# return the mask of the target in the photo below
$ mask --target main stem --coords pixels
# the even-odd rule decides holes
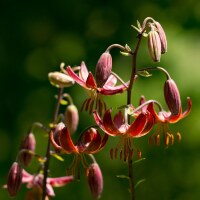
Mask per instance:
[[[138,52],[142,37],[142,34],[139,34],[138,37],[138,42],[134,52],[132,54],[132,70],[130,80],[129,86],[127,90],[127,105],[131,104],[131,100],[133,85],[136,75],[136,60]],[[131,200],[135,200],[135,193],[134,184],[133,167],[133,160],[131,156],[128,159],[128,170],[130,193],[131,191]],[[130,116],[128,116],[128,122],[130,125]]]
[[[43,186],[43,189],[42,200],[45,200],[46,196],[46,186],[48,174],[50,159],[50,133],[49,131],[48,140],[46,152],[46,160],[44,166]],[[59,88],[58,92],[58,96],[57,101],[54,112],[53,121],[53,123],[55,123],[58,116],[60,104],[60,102],[62,98],[63,88]]]

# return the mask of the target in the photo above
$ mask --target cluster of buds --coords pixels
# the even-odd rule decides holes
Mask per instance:
[[[161,54],[163,54],[167,52],[167,41],[165,33],[162,27],[159,22],[155,21],[152,22],[154,23],[149,23],[150,29],[149,33],[148,34],[148,45],[149,53],[151,57],[154,62],[159,62],[161,58]]]

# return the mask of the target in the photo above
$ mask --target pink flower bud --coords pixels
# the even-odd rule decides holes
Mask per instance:
[[[20,188],[22,181],[22,169],[20,165],[16,162],[15,161],[12,165],[8,174],[7,187],[8,192],[11,197],[17,196],[16,195]]]
[[[97,163],[93,163],[89,166],[88,171],[88,175],[87,173],[88,178],[88,182],[90,190],[95,199],[101,198],[100,197],[103,190],[103,178],[99,165]]]
[[[76,130],[78,125],[79,119],[79,114],[77,108],[74,104],[70,104],[72,105],[67,106],[67,108],[66,108],[64,116],[65,116],[65,124],[67,127],[70,134],[73,134]]]
[[[32,152],[36,151],[35,150],[36,142],[35,137],[33,133],[29,133],[24,139],[21,145],[21,149],[33,151]],[[20,155],[20,160],[23,164],[24,166],[28,166],[32,159],[32,154],[27,152],[22,152]]]
[[[96,66],[96,80],[98,87],[102,87],[105,83],[110,75],[110,74],[112,70],[112,58],[109,52],[104,52],[99,59]]]
[[[164,92],[165,100],[167,104],[170,111],[174,116],[179,114],[181,110],[181,101],[179,92],[178,88],[176,84],[173,79],[169,79],[165,82],[164,87]]]
[[[159,22],[155,22],[156,28],[157,28],[161,43],[161,53],[163,54],[167,52],[167,41],[165,33],[160,23]]]
[[[157,31],[153,29],[155,29],[155,27],[149,32],[148,37],[148,45],[149,53],[151,57],[154,62],[159,62],[161,57],[161,43],[159,35]]]

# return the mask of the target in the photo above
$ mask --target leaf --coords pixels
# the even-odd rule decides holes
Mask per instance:
[[[54,153],[50,155],[56,158],[56,159],[60,161],[64,161],[64,159],[62,157],[55,153]]]
[[[66,100],[62,99],[60,101],[61,106],[62,105],[67,105],[68,103]]]
[[[148,72],[149,71],[144,70],[142,71],[137,71],[137,74],[144,77],[149,77],[153,75]]]
[[[136,189],[142,182],[146,181],[146,179],[142,179],[140,180],[135,184],[134,189]]]
[[[136,31],[140,33],[142,31],[137,27],[132,25],[130,26],[136,30]]]
[[[147,158],[141,158],[135,161],[134,162],[133,164],[136,164],[140,162],[145,160]]]
[[[120,51],[120,53],[124,56],[130,56],[130,53]]]
[[[141,29],[141,25],[139,21],[137,19],[137,25],[139,29]]]
[[[129,179],[127,180],[131,179],[127,176],[125,175],[116,175],[117,178],[125,179]]]

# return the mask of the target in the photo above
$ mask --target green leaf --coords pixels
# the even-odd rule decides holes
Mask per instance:
[[[63,105],[67,105],[68,103],[69,102],[63,99],[61,99],[60,104]]]
[[[117,178],[126,179],[130,180],[129,179],[129,177],[125,175],[116,175]]]
[[[141,25],[139,21],[137,19],[137,25],[139,29],[141,29]]]
[[[55,153],[51,154],[52,156],[56,158],[56,159],[60,161],[64,161],[64,159],[62,157]]]
[[[132,25],[130,26],[136,30],[136,31],[140,33],[142,31],[137,27]]]
[[[135,184],[134,188],[136,189],[142,182],[146,181],[146,179],[142,179],[140,180]]]
[[[148,72],[149,71],[144,70],[142,71],[137,71],[137,74],[144,77],[149,77],[153,75]]]
[[[141,158],[135,161],[134,162],[133,164],[136,164],[140,162],[145,160],[147,158]]]
[[[120,53],[124,56],[130,56],[130,54],[129,53],[120,51]]]

